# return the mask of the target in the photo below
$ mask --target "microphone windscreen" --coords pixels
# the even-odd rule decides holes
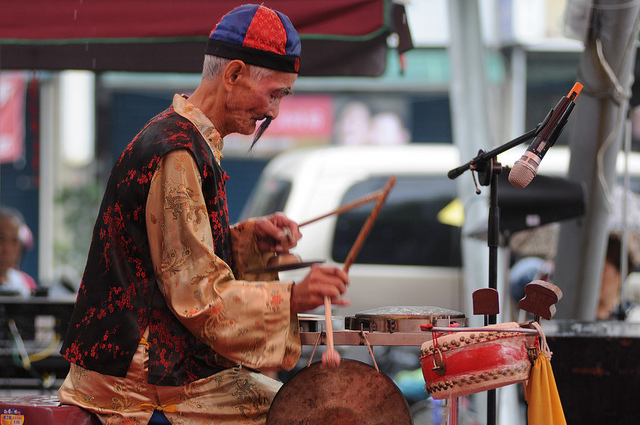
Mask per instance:
[[[521,189],[525,187],[532,181],[536,174],[532,169],[521,162],[517,161],[516,162],[513,167],[510,171],[508,178],[509,182],[515,187]]]
[[[515,162],[513,168],[510,172],[508,180],[515,188],[524,188],[531,182],[537,173],[541,158],[529,150],[527,150],[521,158]]]

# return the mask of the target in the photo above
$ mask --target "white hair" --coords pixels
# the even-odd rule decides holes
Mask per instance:
[[[207,54],[206,54],[204,58],[202,77],[205,80],[215,79],[222,71],[231,61],[231,59],[224,58]],[[277,71],[268,68],[247,64],[249,70],[250,76],[254,81],[258,82],[264,78],[275,74]]]

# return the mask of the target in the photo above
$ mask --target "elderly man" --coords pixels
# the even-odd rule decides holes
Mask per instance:
[[[280,100],[291,93],[299,68],[300,40],[289,19],[281,13],[258,5],[243,5],[224,16],[212,32],[206,48],[202,81],[190,98],[176,95],[170,108],[150,120],[121,155],[112,170],[95,227],[92,242],[74,313],[61,351],[71,363],[71,370],[59,392],[61,403],[76,404],[98,414],[105,424],[145,424],[162,413],[174,424],[262,424],[280,384],[258,371],[293,368],[300,354],[297,313],[318,307],[327,296],[338,306],[349,302],[342,297],[349,280],[343,271],[334,267],[314,266],[301,283],[279,282],[276,275],[249,276],[244,270],[266,265],[272,257],[293,247],[301,236],[296,223],[279,213],[229,227],[225,188],[226,175],[221,167],[223,137],[231,133],[252,134],[261,119],[265,124],[278,116]]]

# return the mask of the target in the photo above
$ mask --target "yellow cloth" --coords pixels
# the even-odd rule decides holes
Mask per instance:
[[[566,421],[557,389],[550,361],[542,352],[538,357],[531,371],[530,378],[525,384],[525,397],[528,403],[528,425],[566,425]]]

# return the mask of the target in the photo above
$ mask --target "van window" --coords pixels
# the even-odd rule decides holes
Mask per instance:
[[[292,184],[290,181],[274,179],[267,179],[261,181],[254,190],[249,198],[250,202],[246,205],[241,214],[240,221],[245,220],[251,217],[265,216],[279,211],[283,211],[291,190]]]
[[[460,241],[461,228],[440,223],[437,218],[437,213],[455,198],[455,182],[444,176],[404,176],[399,178],[389,194],[355,262],[369,264],[457,267],[461,266]],[[360,230],[376,203],[372,202],[338,215],[333,241],[332,252],[333,260],[340,263],[344,262]],[[382,188],[388,180],[388,176],[379,176],[356,184],[347,191],[342,201],[345,204]]]

